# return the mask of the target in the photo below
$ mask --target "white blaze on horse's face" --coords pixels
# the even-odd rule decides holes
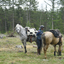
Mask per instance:
[[[20,31],[20,27],[16,27],[16,32],[19,33]]]
[[[21,28],[19,24],[17,24],[16,27],[16,32],[19,33],[20,33]]]

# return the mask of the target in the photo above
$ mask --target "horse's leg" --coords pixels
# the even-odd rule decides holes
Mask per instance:
[[[56,45],[54,45],[54,56],[56,56]]]
[[[26,40],[23,40],[22,42],[24,46],[25,52],[26,53],[27,53],[26,46]]]
[[[60,57],[61,55],[61,49],[62,45],[59,45],[58,54]]]
[[[44,45],[44,50],[45,60],[47,57],[46,56],[46,52],[48,48],[49,45]]]
[[[59,44],[58,55],[61,56],[61,52],[62,44],[62,38],[61,40],[62,36],[60,36],[59,39]]]

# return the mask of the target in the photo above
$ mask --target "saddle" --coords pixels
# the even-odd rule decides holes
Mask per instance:
[[[60,31],[58,30],[48,30],[53,33],[53,35],[57,38],[59,38],[59,42],[56,44],[62,44],[61,37],[62,39],[62,35],[58,35],[60,34]]]
[[[48,30],[53,33],[53,34],[57,39],[59,37],[59,33],[57,31],[53,30]]]

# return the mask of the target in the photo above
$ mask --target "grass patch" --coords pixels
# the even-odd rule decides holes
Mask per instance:
[[[50,63],[55,64],[64,64],[64,53],[63,48],[64,50],[64,45],[63,43],[62,50],[62,54],[61,58],[58,56],[54,56],[53,54],[54,50],[53,46],[50,45],[47,51],[47,59],[44,59],[44,54],[42,49],[41,55],[38,56],[37,53],[37,48],[35,48],[32,46],[36,43],[35,42],[31,43],[27,42],[27,52],[25,55],[24,51],[24,47],[23,49],[19,48],[15,48],[16,45],[22,45],[23,46],[19,38],[17,37],[6,37],[2,39],[0,39],[0,64],[52,64]],[[24,52],[19,52],[19,51],[23,51]],[[57,48],[58,50],[58,45]],[[64,40],[63,41],[64,43]]]

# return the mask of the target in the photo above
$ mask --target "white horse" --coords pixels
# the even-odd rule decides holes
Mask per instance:
[[[20,35],[20,38],[24,46],[25,52],[26,53],[27,52],[26,48],[26,44],[27,36],[25,28],[24,29],[21,25],[17,24],[15,28],[16,32]]]
[[[25,54],[27,52],[26,47],[26,41],[33,43],[31,42],[36,41],[36,33],[37,31],[36,30],[32,28],[28,29],[22,27],[21,25],[17,24],[15,28],[16,32],[20,35],[20,38],[23,44],[25,49]]]

